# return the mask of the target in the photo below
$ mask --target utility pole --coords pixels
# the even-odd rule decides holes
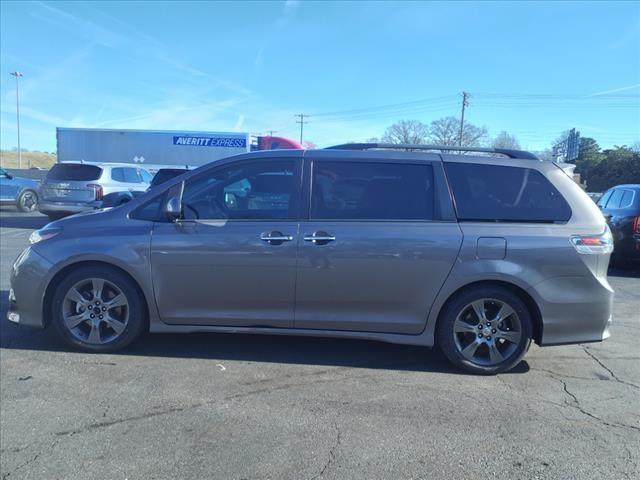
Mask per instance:
[[[296,120],[296,123],[300,124],[300,143],[302,147],[303,139],[303,128],[304,124],[307,124],[308,122],[304,120],[306,116],[307,118],[311,115],[309,115],[301,113],[299,114],[295,114],[294,116],[299,118],[299,120]]]
[[[18,158],[19,168],[22,168],[21,156],[20,133],[20,125],[19,102],[19,78],[23,76],[22,72],[16,71],[9,73],[16,78],[16,99],[17,121],[17,126],[18,148]]]
[[[469,102],[468,99],[470,98],[470,94],[468,92],[464,91],[462,93],[463,100],[462,101],[461,119],[460,123],[459,146],[462,146],[463,141],[464,119],[465,112],[465,108],[469,106]]]

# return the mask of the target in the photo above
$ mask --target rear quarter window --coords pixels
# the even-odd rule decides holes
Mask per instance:
[[[566,201],[554,186],[538,170],[516,167],[448,162],[444,166],[454,195],[458,217],[460,221],[521,222],[548,223],[569,221],[572,211]]]
[[[94,165],[78,164],[55,164],[49,171],[46,177],[47,180],[87,181],[90,181],[99,179],[102,173],[102,169]]]

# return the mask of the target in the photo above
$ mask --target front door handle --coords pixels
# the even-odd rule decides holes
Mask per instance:
[[[271,245],[280,245],[284,242],[288,242],[293,240],[293,236],[288,235],[284,235],[284,234],[278,231],[274,231],[270,232],[265,232],[261,234],[260,239],[265,242],[269,243]]]
[[[316,245],[324,245],[328,243],[336,240],[336,237],[327,233],[323,231],[317,231],[310,235],[306,235],[303,237],[304,241],[311,242]]]

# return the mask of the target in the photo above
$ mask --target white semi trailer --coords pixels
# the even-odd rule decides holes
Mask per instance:
[[[235,132],[154,131],[150,130],[95,129],[83,128],[65,128],[57,127],[57,162],[118,163],[130,163],[139,165],[152,172],[161,168],[176,167],[194,168],[212,161],[253,150],[280,148],[301,148],[296,142],[277,137],[264,137]]]

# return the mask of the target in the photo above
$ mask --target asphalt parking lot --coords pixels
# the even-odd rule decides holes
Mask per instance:
[[[504,478],[509,479],[607,479],[640,478],[640,271],[611,271],[610,281],[616,291],[612,337],[604,343],[531,349],[525,360],[511,372],[493,377],[474,377],[452,369],[437,351],[365,341],[219,334],[148,335],[119,354],[91,355],[70,351],[50,332],[21,328],[5,320],[11,263],[26,244],[31,231],[46,224],[46,217],[3,208],[0,212],[1,263],[0,268],[0,471],[2,479],[442,479]]]

